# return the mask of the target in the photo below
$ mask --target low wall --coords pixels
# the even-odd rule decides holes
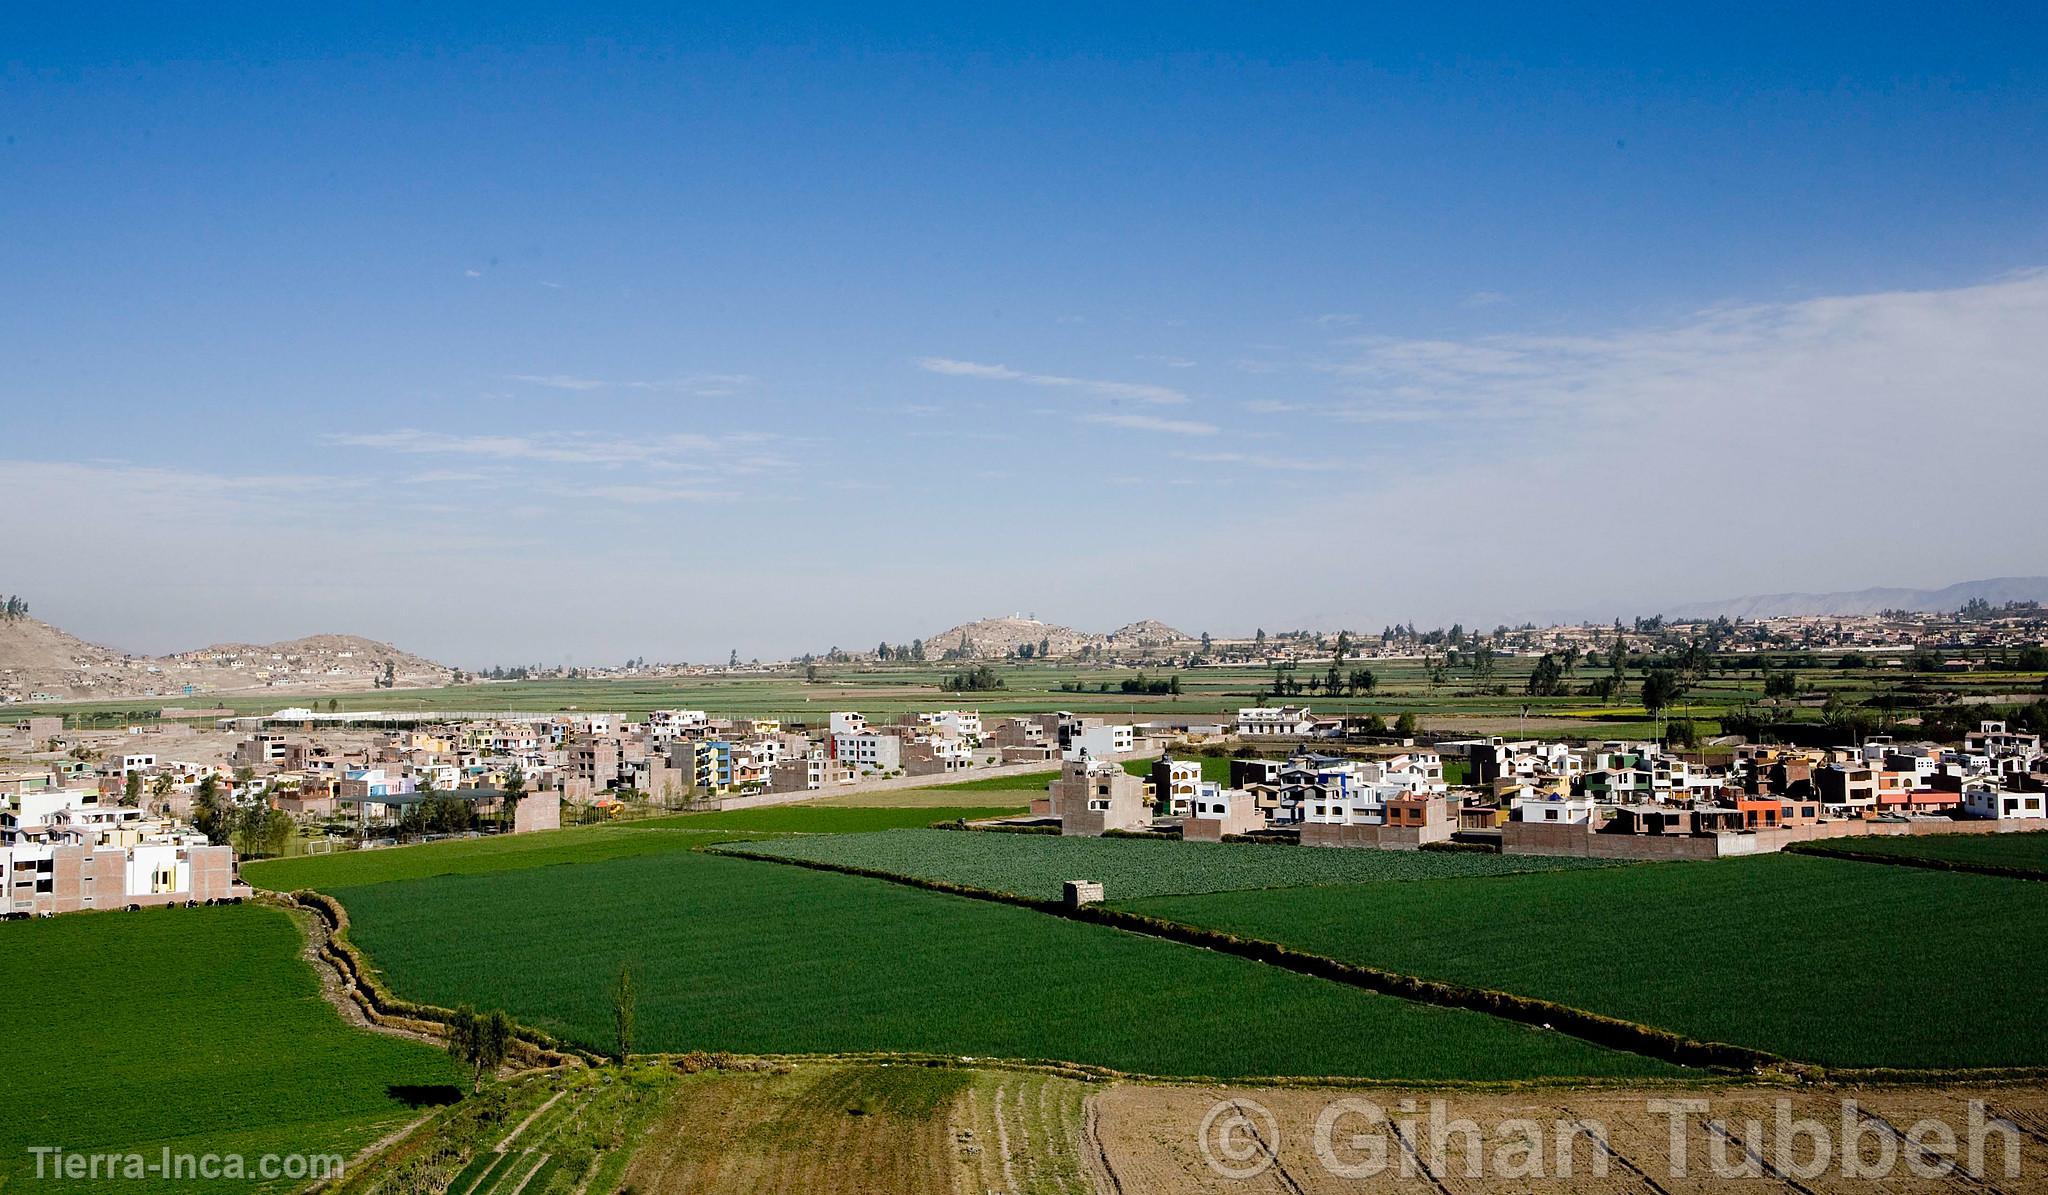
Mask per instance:
[[[1300,846],[1361,847],[1396,850],[1419,850],[1424,843],[1449,842],[1457,826],[1447,822],[1436,826],[1414,827],[1379,825],[1345,825],[1314,823],[1303,823],[1300,827]]]
[[[514,810],[513,833],[560,829],[561,823],[562,797],[560,793],[548,791],[529,794],[517,803]]]

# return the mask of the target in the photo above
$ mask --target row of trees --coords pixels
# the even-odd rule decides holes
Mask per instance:
[[[1294,662],[1276,663],[1269,696],[1280,697],[1327,692],[1330,696],[1372,694],[1378,687],[1378,676],[1370,669],[1362,668],[1343,670],[1333,663],[1324,673],[1311,673],[1305,680],[1294,675],[1298,670]]]
[[[11,622],[26,616],[29,610],[28,602],[17,595],[9,595],[0,606],[0,620]]]
[[[969,669],[965,669],[951,676],[942,679],[940,686],[944,692],[976,692],[997,690],[1005,687],[1004,680],[991,666],[982,665]]]
[[[444,1046],[448,1054],[471,1072],[472,1092],[480,1091],[483,1077],[496,1071],[510,1055],[518,1027],[503,1010],[480,1011],[465,1003],[454,1010],[445,1023]],[[613,1059],[622,1064],[631,1056],[637,1029],[637,985],[630,964],[622,965],[609,993],[612,1013]]]

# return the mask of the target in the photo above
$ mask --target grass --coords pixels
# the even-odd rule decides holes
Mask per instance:
[[[905,791],[914,792],[1017,792],[1028,791],[1043,795],[1051,781],[1058,780],[1059,772],[1056,768],[1049,771],[1006,775],[918,788]]]
[[[1800,853],[1881,857],[1909,863],[1920,862],[1962,868],[1993,868],[2048,878],[2048,831],[2029,832],[1856,837],[1852,839],[1818,840],[1800,845]]]
[[[1277,1074],[1352,1075],[1427,1080],[1670,1073],[1663,1064],[1471,1013],[1416,1005],[1221,955],[1038,914],[859,878],[694,853],[669,852],[580,865],[388,882],[336,892],[351,911],[354,936],[399,994],[436,1003],[503,1007],[522,1020],[586,1045],[603,1047],[611,1036],[608,991],[622,965],[633,966],[639,991],[637,1048],[650,1051],[831,1052],[875,1050],[1069,1060],[1146,1073],[1240,1077]]]
[[[249,862],[241,865],[241,876],[254,886],[277,891],[317,888],[328,892],[337,887],[452,874],[476,874],[684,850],[711,842],[731,840],[739,834],[715,829],[646,828],[651,822],[590,826],[525,834],[496,836]]]
[[[2048,998],[2034,961],[2048,956],[2048,887],[2022,881],[1884,867],[1783,854],[1705,863],[1662,864],[1415,884],[1292,889],[1134,901],[1129,907],[1156,916],[1271,940],[1338,959],[1544,998],[1684,1033],[1837,1066],[1941,1068],[2048,1065]]]
[[[923,806],[902,808],[873,806],[839,807],[798,804],[716,812],[685,814],[630,823],[633,828],[662,828],[700,830],[740,830],[770,833],[845,833],[929,826],[932,822],[993,817],[1025,812],[1026,806]]]
[[[1553,870],[1604,868],[1610,864],[1580,859],[1459,852],[1394,851],[986,833],[938,830],[899,830],[876,834],[846,835],[751,843],[745,849],[781,858],[820,862],[975,887],[1042,900],[1060,899],[1064,880],[1099,880],[1112,901],[1173,894],[1321,884],[1422,880]]]
[[[715,1194],[763,1191],[799,1191],[818,1195],[878,1191],[917,1195],[947,1195],[955,1189],[954,1171],[961,1148],[950,1130],[951,1115],[978,1077],[972,1071],[899,1066],[802,1067],[782,1074],[706,1073],[682,1079],[668,1112],[633,1160],[625,1179],[635,1191]]]
[[[251,1158],[266,1152],[352,1153],[411,1115],[404,1089],[444,1088],[458,1080],[450,1061],[436,1048],[351,1029],[321,997],[298,930],[286,912],[248,905],[205,909],[83,914],[0,926],[0,988],[9,999],[8,1114],[0,1120],[0,1185],[35,1188],[28,1146],[48,1143],[83,1152],[247,1152]],[[186,1183],[121,1182],[121,1190],[193,1189]],[[221,1183],[222,1189],[249,1190],[251,1183]]]

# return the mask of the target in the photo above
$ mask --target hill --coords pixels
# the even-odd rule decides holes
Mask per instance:
[[[1147,619],[1128,624],[1110,633],[1108,637],[1113,646],[1120,649],[1173,646],[1194,641],[1194,637],[1154,619]]]
[[[924,639],[928,656],[934,660],[965,643],[970,658],[991,658],[1014,655],[1019,646],[1029,643],[1035,650],[1043,643],[1053,657],[1069,655],[1086,646],[1100,646],[1104,638],[1068,627],[1019,616],[978,620],[949,628]]]
[[[317,635],[275,644],[223,644],[161,657],[132,655],[83,640],[40,620],[25,616],[0,619],[0,700],[49,700],[175,697],[270,688],[289,691],[338,692],[374,688],[390,663],[394,687],[415,688],[449,684],[453,669],[382,642],[349,635]]]
[[[1147,648],[1164,648],[1193,643],[1196,638],[1152,618],[1130,623],[1103,635],[1021,616],[982,619],[952,627],[923,639],[929,658],[935,659],[960,647],[964,637],[971,658],[994,658],[1014,655],[1021,645],[1030,644],[1034,650],[1045,644],[1053,658],[1068,657],[1086,647],[1123,654]]]
[[[1663,612],[1671,620],[1715,619],[1720,617],[1753,619],[1805,615],[1838,616],[1875,614],[1890,609],[1923,612],[1954,612],[1977,597],[1995,606],[2010,601],[2037,601],[2048,603],[2048,577],[2008,577],[1962,582],[1938,589],[1877,588],[1829,593],[1784,593],[1748,596],[1674,606]]]

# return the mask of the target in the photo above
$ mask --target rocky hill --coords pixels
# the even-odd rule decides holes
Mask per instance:
[[[1175,646],[1191,642],[1196,638],[1157,620],[1147,619],[1125,625],[1110,633],[1108,639],[1118,649]]]
[[[964,645],[970,658],[992,658],[1014,655],[1019,646],[1029,643],[1035,650],[1043,643],[1054,657],[1070,655],[1084,646],[1101,644],[1103,637],[1078,631],[1072,628],[1028,618],[1014,616],[984,619],[949,628],[924,638],[928,658],[935,659]]]
[[[390,663],[394,687],[430,687],[448,684],[454,672],[445,666],[377,641],[346,635],[318,635],[276,644],[223,644],[162,657],[131,655],[82,640],[40,620],[24,616],[0,619],[0,701],[15,701],[179,697],[265,689],[301,692],[335,692],[373,689]]]
[[[1085,648],[1116,652],[1131,652],[1145,648],[1170,647],[1190,643],[1195,638],[1156,620],[1143,620],[1125,625],[1107,634],[1093,633],[1021,616],[984,619],[956,626],[924,638],[928,658],[936,660],[965,643],[971,658],[996,658],[1014,655],[1021,645],[1030,644],[1035,651],[1043,644],[1054,658],[1070,656]]]

